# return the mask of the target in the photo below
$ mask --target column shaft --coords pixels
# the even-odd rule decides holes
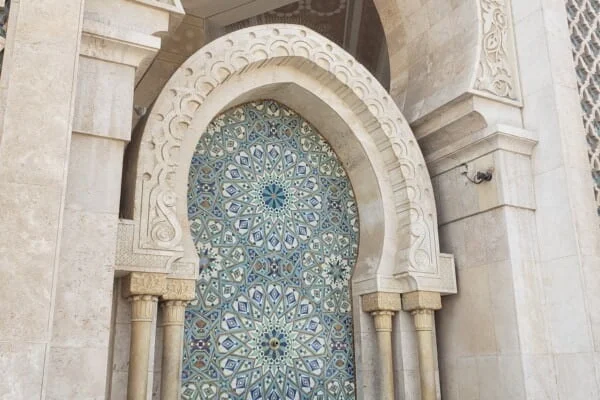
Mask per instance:
[[[418,343],[419,365],[421,391],[421,400],[436,400],[437,396],[437,392],[434,349],[436,345],[433,334],[434,320],[434,312],[442,307],[440,293],[432,292],[417,291],[409,293],[403,294],[403,309],[412,313],[414,320]]]
[[[161,304],[162,317],[163,337],[162,367],[161,374],[161,400],[179,400],[182,357],[184,319],[187,301],[166,301]]]
[[[378,311],[372,313],[374,319],[377,338],[378,353],[380,357],[381,368],[380,373],[380,395],[382,400],[394,400],[394,378],[392,350],[392,318],[395,312],[389,311]]]
[[[151,295],[136,295],[130,297],[132,315],[131,326],[130,359],[128,381],[127,400],[147,400],[147,394],[149,363],[153,313],[158,297]]]
[[[371,294],[363,295],[361,299],[363,311],[370,313],[374,319],[379,359],[379,363],[377,372],[379,380],[379,398],[383,400],[394,400],[395,395],[394,382],[393,354],[392,339],[393,328],[392,318],[397,311],[401,310],[401,295],[396,293],[376,292]]]
[[[436,400],[436,392],[435,371],[433,345],[433,328],[434,314],[433,310],[418,310],[413,312],[413,316],[415,321],[418,343],[419,364],[420,372],[421,396],[421,400]]]

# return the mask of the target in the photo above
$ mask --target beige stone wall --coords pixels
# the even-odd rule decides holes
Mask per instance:
[[[585,147],[585,136],[581,120],[565,10],[563,2],[545,3],[512,1],[512,6],[524,106],[499,113],[475,103],[469,103],[467,115],[474,133],[460,133],[466,125],[459,121],[441,130],[453,139],[445,142],[434,124],[424,124],[416,129],[432,172],[439,213],[441,249],[456,256],[459,295],[445,299],[438,321],[442,397],[446,399],[586,399],[598,397],[598,381],[594,371],[598,359],[594,337],[597,304],[598,256],[599,236]],[[466,170],[462,163],[467,161],[470,173],[494,167],[494,179],[488,183],[473,185],[461,174]],[[443,110],[440,119],[456,121],[457,106]],[[504,132],[500,137],[491,132]]]
[[[69,367],[78,350],[73,350],[73,341],[54,325],[62,310],[60,288],[68,279],[63,267],[67,255],[59,252],[68,235],[63,234],[63,226],[75,217],[66,211],[69,157],[79,46],[82,26],[83,2],[79,0],[51,1],[40,2],[14,1],[0,90],[0,203],[2,227],[0,234],[0,370],[10,373],[0,380],[0,399],[34,398],[60,398],[60,386],[78,372]],[[92,376],[84,392],[96,395],[96,384],[103,381],[98,375]],[[85,357],[87,368],[96,367],[89,357]]]
[[[0,151],[0,169],[2,178],[2,247],[0,258],[3,315],[0,324],[0,365],[5,374],[0,385],[0,399],[45,398],[50,399],[105,398],[110,386],[109,375],[113,285],[123,154],[131,129],[131,114],[135,77],[146,59],[157,52],[160,40],[149,35],[168,27],[169,13],[157,7],[126,1],[112,2],[112,8],[106,8],[106,3],[90,0],[84,6],[82,1],[13,2],[0,92],[2,120]],[[144,21],[119,20],[118,9],[134,16],[137,12],[148,16]]]

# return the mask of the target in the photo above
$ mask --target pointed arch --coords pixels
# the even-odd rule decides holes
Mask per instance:
[[[271,97],[298,111],[317,127],[332,144],[349,173],[357,192],[362,237],[353,285],[356,294],[382,290],[402,292],[425,290],[447,293],[456,292],[453,267],[440,258],[434,197],[427,168],[413,133],[391,97],[370,73],[339,46],[303,26],[278,24],[253,27],[231,33],[212,42],[190,57],[169,80],[129,147],[124,177],[123,216],[129,219],[121,225],[118,255],[119,268],[127,270],[147,269],[150,264],[154,270],[185,276],[194,275],[196,257],[188,227],[186,208],[186,182],[193,149],[210,121],[224,109],[252,99]]]

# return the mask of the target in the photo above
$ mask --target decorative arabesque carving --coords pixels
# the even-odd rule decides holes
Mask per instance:
[[[507,0],[480,0],[482,47],[475,85],[475,89],[503,98],[519,101],[519,91],[515,65],[514,46],[511,34],[511,23]]]
[[[600,89],[600,2],[596,0],[566,0],[568,18],[579,90],[583,112],[583,120],[586,131],[593,177],[595,182],[594,186],[599,216],[600,214]]]
[[[157,100],[147,120],[141,144],[137,170],[135,219],[136,227],[134,252],[140,249],[181,252],[183,231],[177,217],[176,205],[175,178],[179,163],[179,148],[195,114],[216,88],[226,81],[247,71],[277,66],[286,60],[286,65],[300,65],[302,69],[316,76],[348,102],[354,113],[362,119],[365,127],[384,148],[392,148],[395,158],[385,162],[396,199],[396,212],[403,230],[397,234],[410,236],[410,244],[402,258],[407,265],[401,266],[402,271],[425,275],[429,278],[439,278],[439,248],[437,242],[437,222],[431,183],[422,154],[411,130],[387,92],[364,67],[342,49],[316,33],[302,26],[276,24],[258,26],[238,31],[220,38],[207,45],[184,63],[171,79]]]

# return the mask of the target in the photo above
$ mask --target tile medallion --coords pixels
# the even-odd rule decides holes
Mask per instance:
[[[196,299],[186,310],[182,399],[291,399],[355,399],[350,280],[358,250],[358,211],[351,184],[339,160],[323,137],[304,118],[285,106],[270,99],[238,106],[225,112],[213,120],[197,145],[189,174],[188,213],[192,233],[200,257]]]

